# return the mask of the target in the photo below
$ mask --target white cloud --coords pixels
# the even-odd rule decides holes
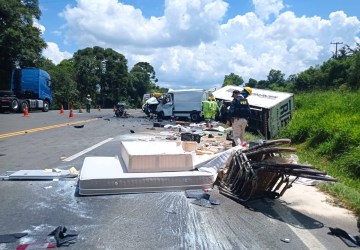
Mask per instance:
[[[67,41],[77,43],[80,49],[97,45],[106,48],[112,48],[127,57],[129,69],[138,61],[147,61],[153,66],[159,79],[159,85],[164,87],[181,88],[190,87],[209,88],[218,86],[223,82],[224,76],[232,72],[241,76],[246,80],[251,77],[258,80],[265,79],[271,69],[277,69],[288,75],[297,73],[330,58],[334,49],[330,43],[335,39],[351,46],[359,42],[360,22],[357,17],[350,17],[341,11],[330,13],[328,18],[298,16],[292,11],[281,12],[284,7],[281,0],[253,0],[255,11],[236,16],[228,20],[223,19],[229,5],[222,0],[165,0],[164,16],[145,18],[141,10],[114,0],[78,0],[76,7],[67,7],[62,14],[66,21]],[[53,55],[63,53],[57,47],[53,50],[58,52]],[[268,19],[271,15],[275,16],[271,22]]]
[[[253,3],[255,8],[255,12],[260,18],[264,20],[268,20],[271,15],[273,15],[276,17],[279,15],[280,11],[284,8],[283,1],[281,0],[253,0]]]
[[[33,21],[33,27],[35,27],[39,29],[42,35],[45,31],[45,26],[44,26],[38,23],[40,22],[36,21],[38,20],[34,18]]]
[[[62,60],[71,58],[73,56],[71,53],[67,52],[61,52],[57,44],[52,42],[47,42],[47,47],[44,51],[43,49],[43,56],[53,61],[54,64],[57,64],[61,62]]]
[[[75,7],[67,7],[62,16],[67,20],[68,39],[76,39],[79,45],[100,44],[105,44],[112,47],[118,45],[135,47],[142,46],[153,47],[176,46],[180,45],[187,46],[191,46],[196,45],[203,41],[208,42],[217,38],[220,19],[225,13],[227,9],[227,3],[220,0],[216,1],[212,0],[168,0],[165,4],[165,15],[161,17],[153,17],[146,19],[142,14],[141,10],[114,0],[105,0],[101,1],[93,0],[78,0],[78,5]]]

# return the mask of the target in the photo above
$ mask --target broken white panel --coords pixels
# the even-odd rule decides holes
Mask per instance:
[[[79,195],[103,195],[110,194],[133,193],[169,191],[182,191],[192,189],[208,189],[212,187],[213,174],[206,172],[194,171],[165,172],[145,173],[130,173],[124,172],[125,167],[124,167],[117,157],[86,157],[82,167],[79,182]]]
[[[215,155],[211,158],[203,161],[196,161],[195,168],[202,172],[207,172],[213,174],[214,179],[212,180],[215,181],[217,176],[217,175],[220,170],[224,168],[227,162],[238,150],[242,149],[242,146],[239,145],[231,148],[223,152],[221,152]]]
[[[184,171],[193,170],[193,153],[185,152],[182,146],[181,142],[172,142],[154,141],[150,142],[128,141],[122,141],[120,152],[128,172],[152,172],[175,171]]]
[[[50,180],[58,178],[66,177],[71,173],[67,170],[62,170],[59,172],[50,172],[42,170],[20,170],[13,173],[8,176],[8,180]]]

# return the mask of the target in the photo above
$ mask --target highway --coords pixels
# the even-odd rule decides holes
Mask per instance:
[[[312,187],[301,185],[295,185],[278,200],[262,199],[240,204],[218,193],[216,187],[210,195],[221,203],[212,209],[192,204],[182,192],[170,192],[93,196],[79,196],[77,192],[77,178],[57,181],[0,181],[0,234],[25,232],[29,234],[14,243],[0,243],[0,250],[13,249],[20,243],[45,242],[48,234],[58,226],[64,226],[79,233],[77,242],[67,249],[212,249],[348,249],[340,239],[329,234],[329,227],[339,227],[354,235],[359,235],[355,217],[347,210],[333,206],[326,201],[327,197]],[[74,112],[74,118],[69,118],[69,111],[62,115],[56,109],[47,113],[39,112],[31,112],[27,118],[20,114],[0,114],[0,175],[5,172],[29,169],[38,170],[50,168],[69,169],[73,167],[80,171],[85,157],[90,156],[120,156],[120,141],[126,140],[131,136],[151,136],[165,129],[153,127],[153,121],[148,118],[139,110],[129,110],[130,118],[115,118],[112,110],[94,110],[89,113]]]

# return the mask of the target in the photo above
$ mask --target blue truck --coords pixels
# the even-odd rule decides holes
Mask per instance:
[[[33,110],[38,109],[44,112],[48,112],[52,103],[51,83],[51,79],[49,74],[45,71],[41,69],[35,68],[24,68],[13,70],[11,80],[11,89],[6,91],[1,91],[0,102],[0,111],[24,112],[26,107],[28,107],[28,110]]]

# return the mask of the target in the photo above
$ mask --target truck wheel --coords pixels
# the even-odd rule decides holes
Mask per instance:
[[[11,102],[11,109],[13,112],[17,112],[19,107],[19,104],[17,99],[13,99]]]
[[[20,108],[19,112],[23,113],[24,112],[26,107],[28,107],[28,103],[25,101],[23,101],[20,106]]]
[[[44,112],[48,112],[49,110],[49,102],[45,101],[44,100],[43,107],[42,111]]]
[[[157,119],[158,121],[162,121],[164,117],[164,112],[160,111],[162,112],[158,112],[157,115]]]
[[[192,122],[195,122],[199,121],[200,117],[199,113],[195,112],[190,114],[190,118]]]

